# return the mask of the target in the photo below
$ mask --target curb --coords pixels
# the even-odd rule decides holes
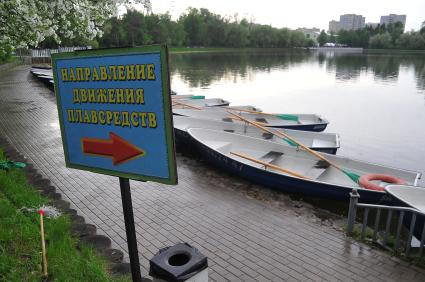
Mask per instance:
[[[16,59],[15,61],[7,63],[1,64],[0,65],[0,72],[6,71],[18,65],[22,64],[22,63],[20,59]]]
[[[108,270],[112,275],[123,275],[131,273],[130,264],[123,261],[124,253],[120,250],[111,248],[111,239],[106,236],[96,234],[96,226],[94,225],[85,223],[84,217],[78,215],[76,210],[70,208],[70,203],[62,199],[61,193],[56,192],[56,188],[52,185],[50,180],[43,177],[27,158],[14,149],[12,145],[5,139],[0,136],[0,147],[3,150],[6,157],[12,160],[26,163],[27,165],[23,170],[25,173],[29,184],[31,184],[41,195],[50,198],[51,204],[63,213],[68,215],[71,220],[71,235],[79,239],[77,246],[78,250],[81,246],[81,244],[86,244],[94,248],[98,254],[106,259],[109,265]]]

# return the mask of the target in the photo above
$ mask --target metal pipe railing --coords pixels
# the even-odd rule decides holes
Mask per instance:
[[[408,207],[390,206],[358,203],[360,196],[355,188],[354,188],[350,194],[350,199],[347,224],[347,233],[350,237],[353,234],[356,216],[358,208],[363,208],[364,211],[361,229],[361,239],[364,240],[366,233],[367,226],[370,210],[377,210],[373,224],[373,230],[372,241],[377,242],[380,220],[381,222],[382,210],[386,210],[386,220],[382,243],[383,247],[387,247],[388,241],[390,234],[392,221],[395,214],[398,215],[398,219],[395,237],[395,242],[393,248],[395,252],[398,252],[400,245],[400,240],[403,223],[407,213],[412,213],[408,230],[409,230],[405,248],[405,253],[407,257],[410,252],[413,235],[417,221],[417,217],[421,216],[425,217],[425,213],[413,208]],[[419,252],[419,257],[422,257],[425,241],[425,223],[421,233]]]

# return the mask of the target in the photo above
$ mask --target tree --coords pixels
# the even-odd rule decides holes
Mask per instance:
[[[286,28],[280,28],[278,32],[278,47],[282,47],[285,48],[290,46],[290,30]]]
[[[292,31],[291,34],[291,47],[301,47],[305,46],[306,41],[306,37],[305,36],[302,32],[298,31]]]
[[[393,47],[391,35],[387,32],[384,33],[375,35],[370,38],[369,43],[370,47],[375,48],[384,49],[388,49]]]
[[[187,35],[186,40],[186,44],[189,46],[205,46],[204,43],[208,40],[206,40],[208,36],[207,31],[207,27],[201,14],[199,10],[195,8],[189,8],[187,14],[182,15],[179,20],[183,23],[184,29]]]
[[[403,22],[397,22],[393,24],[389,24],[387,27],[387,30],[391,36],[393,45],[394,45],[403,33],[404,31],[404,27],[402,23]]]
[[[99,40],[100,45],[103,47],[115,47],[124,46],[124,44],[127,44],[127,33],[123,25],[123,21],[118,19],[115,17],[113,17],[106,22],[103,27],[102,37]]]
[[[329,41],[329,40],[328,36],[324,30],[323,29],[317,38],[317,40],[320,46],[322,46]]]
[[[425,39],[423,35],[421,33],[417,32],[408,32],[403,34],[399,37],[399,38],[396,43],[397,48],[403,49],[418,50],[424,50],[425,48]]]
[[[248,29],[245,27],[239,24],[235,23],[231,23],[229,26],[227,34],[227,45],[231,47],[243,47],[247,46],[249,42],[248,37]]]
[[[334,32],[331,32],[328,40],[329,40],[330,43],[336,43],[337,40]]]
[[[121,4],[140,3],[150,9],[150,0],[75,0],[71,1],[59,0],[2,0],[0,3],[0,56],[9,53],[17,48],[25,48],[31,46],[35,47],[46,38],[51,37],[56,43],[60,44],[63,38],[70,39],[78,37],[91,40],[102,33],[101,28],[105,20],[117,12],[117,5]]]

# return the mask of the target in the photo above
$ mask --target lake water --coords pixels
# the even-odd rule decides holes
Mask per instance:
[[[170,58],[171,88],[181,94],[204,95],[208,98],[223,98],[231,102],[231,105],[253,105],[267,112],[292,113],[317,113],[331,121],[325,132],[340,133],[341,147],[337,154],[367,161],[425,173],[425,54],[378,53],[362,54],[322,53],[298,50],[294,51],[196,53],[172,54]],[[418,183],[425,187],[425,176]]]

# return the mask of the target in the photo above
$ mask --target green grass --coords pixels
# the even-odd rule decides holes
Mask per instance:
[[[183,53],[216,52],[227,52],[231,51],[236,52],[254,52],[258,51],[269,52],[273,52],[287,50],[291,50],[294,48],[243,48],[217,47],[169,47],[170,53]]]
[[[11,56],[13,57],[9,57],[4,59],[0,59],[0,65],[3,64],[4,64],[16,61],[17,59],[18,58]]]
[[[171,53],[175,53],[192,52],[215,52],[232,51],[239,50],[242,48],[234,48],[216,47],[170,47],[169,49]]]
[[[425,266],[425,256],[421,257],[418,256],[417,249],[416,252],[412,249],[408,258],[406,256],[403,249],[406,243],[403,238],[401,239],[398,252],[394,251],[395,241],[396,241],[395,237],[389,234],[387,238],[386,248],[388,252],[392,255],[421,267],[424,268]],[[371,227],[366,227],[364,239],[362,241],[361,235],[361,224],[356,224],[353,230],[352,237],[357,240],[370,244],[374,244],[372,240],[374,231]],[[383,240],[378,232],[377,237],[378,245],[379,239]]]
[[[25,213],[19,210],[23,207],[33,208],[48,203],[48,199],[41,196],[29,185],[23,172],[15,169],[8,171],[0,171],[0,281],[39,281],[43,280],[41,269],[41,251],[39,217],[37,212]],[[78,251],[76,247],[77,239],[70,235],[71,222],[68,216],[63,215],[55,219],[45,218],[45,227],[47,248],[49,279],[56,281],[131,281],[130,276],[120,277],[112,277],[106,271],[106,261],[98,256],[90,246],[84,246]],[[0,160],[4,160],[3,154],[0,150]]]
[[[366,53],[375,54],[425,54],[425,50],[414,50],[396,49],[364,49],[365,54]]]

